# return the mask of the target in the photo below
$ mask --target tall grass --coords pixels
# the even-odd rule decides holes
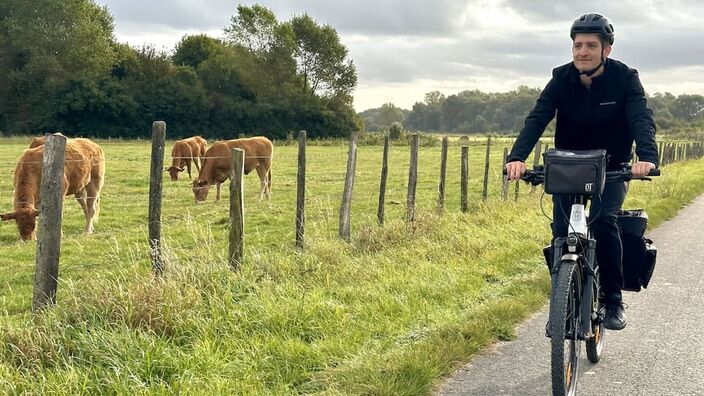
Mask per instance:
[[[539,211],[540,195],[523,187],[518,202],[500,202],[499,166],[494,172],[490,201],[485,204],[478,199],[481,181],[475,178],[470,187],[470,214],[459,214],[459,149],[451,152],[448,169],[448,210],[440,217],[434,212],[439,168],[439,148],[422,149],[417,220],[412,227],[403,222],[408,155],[407,148],[392,148],[387,219],[383,228],[375,222],[380,149],[367,146],[359,150],[351,244],[335,238],[347,147],[310,147],[306,247],[298,253],[294,247],[295,147],[275,147],[273,198],[271,202],[255,202],[258,180],[246,178],[246,256],[240,272],[232,272],[227,265],[227,192],[223,202],[195,205],[187,181],[165,182],[163,217],[166,272],[163,280],[152,277],[146,240],[149,146],[138,142],[102,142],[108,156],[108,172],[100,219],[95,236],[81,236],[83,218],[77,204],[66,199],[58,303],[56,307],[34,316],[30,314],[34,243],[18,243],[14,225],[4,223],[0,233],[2,304],[0,339],[0,389],[10,394],[425,394],[438,379],[494,339],[511,339],[515,324],[544,303],[550,286],[539,249],[549,240],[548,221]],[[664,176],[649,185],[633,183],[627,206],[644,206],[657,224],[704,190],[703,160],[666,166]],[[24,142],[17,140],[0,146],[0,155],[16,157]],[[480,175],[483,147],[472,152],[471,176]]]

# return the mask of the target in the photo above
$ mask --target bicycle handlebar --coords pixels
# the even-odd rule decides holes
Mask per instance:
[[[660,176],[660,169],[651,169],[647,176],[639,177],[634,177],[630,169],[630,165],[624,167],[622,170],[606,172],[606,181],[620,181],[641,180],[651,181],[651,177]],[[520,179],[534,185],[538,185],[544,183],[544,170],[541,166],[532,170],[526,170],[525,174]],[[505,168],[504,170],[503,174],[506,174]]]

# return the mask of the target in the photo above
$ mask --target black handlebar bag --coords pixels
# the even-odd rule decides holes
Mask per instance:
[[[606,175],[607,155],[605,150],[575,150],[549,149],[543,154],[545,178],[544,187],[546,194],[575,194],[591,196],[601,194],[604,188]]]
[[[622,263],[623,269],[624,283],[623,290],[638,292],[647,287],[654,271],[656,261],[657,251],[656,247],[653,245],[653,241],[644,237],[648,219],[647,213],[642,209],[637,209],[633,210],[621,210],[617,215],[617,222],[620,230],[620,234],[623,248],[623,258]]]

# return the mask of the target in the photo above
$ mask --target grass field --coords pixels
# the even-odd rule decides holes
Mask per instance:
[[[493,147],[489,202],[480,202],[485,147],[475,144],[470,151],[470,214],[459,213],[460,148],[453,143],[448,158],[446,212],[441,217],[435,213],[441,146],[421,147],[417,193],[417,221],[412,228],[404,223],[409,146],[391,146],[385,227],[375,225],[382,149],[374,146],[359,146],[352,212],[352,243],[337,241],[337,225],[347,157],[346,142],[308,147],[305,251],[295,251],[296,146],[275,146],[272,201],[257,202],[259,183],[254,174],[245,177],[245,256],[241,272],[233,273],[227,266],[228,188],[221,202],[213,202],[214,190],[205,204],[195,205],[188,176],[172,183],[164,172],[162,230],[167,268],[164,279],[152,278],[147,240],[149,141],[99,141],[106,153],[106,181],[101,200],[101,212],[94,236],[81,235],[84,220],[78,204],[68,197],[64,206],[58,306],[37,316],[30,313],[36,243],[17,243],[18,234],[14,223],[0,223],[0,324],[0,389],[12,394],[169,394],[427,394],[433,382],[492,340],[511,338],[515,324],[545,302],[549,287],[539,248],[548,241],[548,221],[539,211],[540,196],[522,185],[519,202],[501,202],[500,159],[505,143]],[[704,190],[703,160],[669,165],[657,182],[632,186],[628,205],[647,208],[655,225]],[[0,147],[5,165],[0,166],[0,212],[11,211],[14,162],[30,139],[4,138]]]

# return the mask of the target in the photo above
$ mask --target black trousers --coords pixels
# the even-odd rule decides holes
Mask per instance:
[[[596,255],[600,270],[601,278],[601,299],[606,302],[620,302],[622,298],[621,290],[623,286],[622,257],[623,251],[617,221],[617,213],[624,201],[628,190],[628,184],[624,182],[606,183],[603,193],[599,196],[594,196],[589,207],[589,220],[596,243]],[[554,238],[568,236],[568,223],[571,207],[569,196],[563,195],[553,195],[553,222],[552,229]]]

